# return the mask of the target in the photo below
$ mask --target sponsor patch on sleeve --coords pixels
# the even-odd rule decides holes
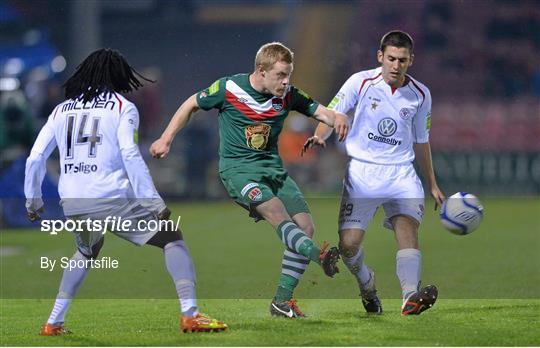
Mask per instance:
[[[336,95],[331,101],[328,106],[328,109],[332,109],[333,110],[337,104],[338,104],[340,100],[338,96]]]
[[[306,99],[310,99],[311,98],[309,94],[302,90],[303,89],[298,88],[297,90],[299,94],[306,98]]]
[[[218,92],[220,88],[220,82],[221,81],[217,80],[209,87],[209,94],[210,96]]]
[[[431,124],[431,112],[430,112],[427,117],[426,120],[426,130],[430,130]]]

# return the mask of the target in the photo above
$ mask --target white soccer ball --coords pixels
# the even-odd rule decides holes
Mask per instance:
[[[464,192],[458,192],[449,197],[443,203],[440,212],[440,216],[441,222],[446,229],[452,233],[459,235],[464,235],[469,234],[478,228],[483,218],[483,211],[484,209],[477,197],[471,194]]]

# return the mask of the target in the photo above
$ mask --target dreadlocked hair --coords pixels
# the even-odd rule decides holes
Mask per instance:
[[[103,93],[109,93],[120,92],[129,93],[143,86],[138,77],[149,82],[155,82],[143,76],[130,66],[127,61],[120,52],[108,48],[104,48],[96,51],[89,55],[76,69],[75,73],[64,83],[66,99],[78,99],[87,103]]]

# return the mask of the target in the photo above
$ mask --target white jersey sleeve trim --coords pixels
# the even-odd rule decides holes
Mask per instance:
[[[409,86],[417,95],[419,98],[419,106],[417,111],[413,118],[413,125],[412,130],[414,143],[425,143],[429,142],[429,135],[431,123],[431,112],[432,102],[431,95],[428,88],[411,78],[411,82]]]
[[[358,100],[358,95],[357,90],[358,82],[361,78],[359,72],[349,77],[332,100],[328,106],[329,109],[346,114],[348,112],[353,108],[354,108]]]
[[[363,71],[353,74],[344,84],[328,106],[328,108],[346,114],[356,106],[360,99],[362,94],[366,90],[365,85],[369,82],[374,83],[381,75],[381,68],[371,70]]]

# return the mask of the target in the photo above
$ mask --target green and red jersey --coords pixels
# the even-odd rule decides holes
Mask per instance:
[[[219,150],[220,160],[219,168],[220,172],[232,168],[244,166],[257,167],[282,167],[282,162],[278,152],[278,138],[283,126],[284,121],[290,111],[297,111],[307,116],[313,116],[319,104],[303,91],[290,85],[282,97],[277,97],[256,91],[249,82],[249,74],[238,74],[217,80],[213,84],[196,95],[197,103],[201,109],[208,110],[215,108],[219,110],[219,122],[220,144]]]

